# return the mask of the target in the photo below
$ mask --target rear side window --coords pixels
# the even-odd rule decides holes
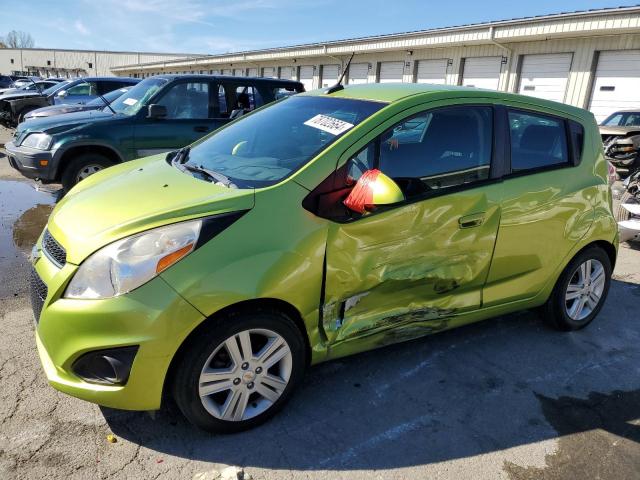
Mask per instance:
[[[544,115],[518,111],[508,111],[511,146],[511,169],[513,173],[517,173],[559,166],[569,166],[569,155],[565,125],[565,121],[561,119]]]

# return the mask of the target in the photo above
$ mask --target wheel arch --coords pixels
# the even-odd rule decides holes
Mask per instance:
[[[251,312],[257,309],[275,311],[283,313],[290,319],[300,332],[305,345],[305,358],[307,367],[310,363],[311,359],[311,348],[308,334],[306,330],[304,322],[300,313],[296,307],[285,301],[274,298],[260,298],[242,301],[228,306],[218,311],[204,320],[193,329],[180,345],[171,359],[164,381],[162,392],[162,397],[165,398],[171,386],[175,373],[175,369],[191,343],[197,338],[199,333],[211,327],[214,322],[219,318],[232,312]]]
[[[121,163],[124,161],[123,157],[114,149],[112,147],[101,144],[75,144],[64,149],[57,162],[55,180],[59,181],[66,166],[76,156],[88,153],[94,153],[102,155],[111,160],[114,164]]]

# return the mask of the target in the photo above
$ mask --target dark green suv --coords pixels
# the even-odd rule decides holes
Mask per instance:
[[[66,114],[49,118],[29,120],[20,124],[15,132],[13,141],[5,145],[10,164],[24,175],[48,183],[61,181],[65,190],[97,171],[121,162],[177,149],[190,144],[226,123],[256,108],[282,97],[304,91],[303,84],[294,81],[259,78],[196,75],[163,75],[149,78],[141,82],[124,95],[102,110]]]

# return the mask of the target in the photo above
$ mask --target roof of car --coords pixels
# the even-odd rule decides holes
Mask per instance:
[[[238,76],[220,75],[198,74],[162,74],[148,78],[164,78],[172,80],[175,79],[208,79],[244,82],[249,79],[253,82],[260,83],[291,85],[297,85],[302,84],[295,80],[289,80],[264,77],[254,77]]]
[[[71,82],[79,80],[94,81],[129,81],[132,83],[137,83],[142,79],[138,79],[129,77],[107,76],[109,77],[83,77],[67,79]]]
[[[630,109],[621,109],[617,110],[610,115],[614,115],[620,113],[640,113],[640,108],[632,108]]]
[[[347,85],[342,89],[328,95],[336,97],[392,103],[416,95],[433,95],[445,93],[450,93],[457,97],[483,97],[512,100],[533,105],[538,105],[579,115],[583,115],[585,111],[579,108],[530,96],[521,95],[499,91],[460,86],[411,83],[371,83],[367,84]],[[307,92],[301,95],[321,96],[326,94],[327,88]]]

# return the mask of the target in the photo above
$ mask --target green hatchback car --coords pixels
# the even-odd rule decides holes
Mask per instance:
[[[296,95],[257,110],[221,128],[187,148],[110,167],[81,182],[57,205],[33,251],[32,300],[37,323],[37,346],[48,380],[56,389],[85,400],[120,409],[158,410],[164,394],[171,394],[186,417],[197,426],[216,433],[238,431],[264,422],[283,406],[310,365],[520,310],[539,307],[547,321],[560,330],[579,330],[591,322],[605,303],[617,250],[617,232],[601,141],[593,115],[582,109],[529,97],[459,87],[385,84],[361,85]]]

